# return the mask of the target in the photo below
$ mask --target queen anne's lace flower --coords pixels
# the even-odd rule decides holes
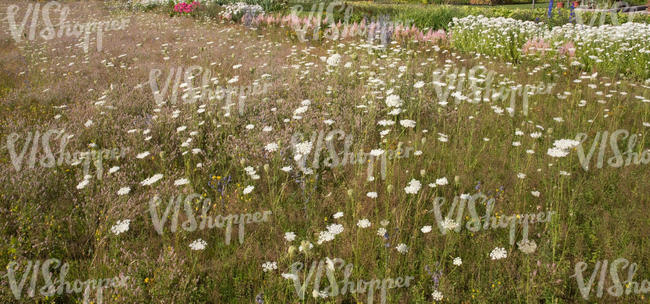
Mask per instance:
[[[267,261],[262,266],[264,272],[267,272],[272,271],[277,269],[277,262],[273,262]]]
[[[344,231],[344,227],[340,224],[332,224],[327,227],[328,232],[332,233],[333,235],[337,235],[343,232]]]
[[[121,220],[116,223],[117,224],[111,227],[111,232],[115,234],[116,235],[118,235],[129,230],[130,220],[128,219],[124,220]]]
[[[194,241],[188,246],[193,250],[197,251],[201,250],[204,250],[208,243],[201,239],[198,239]]]
[[[363,219],[358,221],[357,226],[361,228],[367,228],[371,226],[371,222],[367,219]]]
[[[567,156],[569,153],[569,152],[563,149],[558,148],[554,147],[555,148],[550,148],[546,151],[549,156],[559,158]]]
[[[442,301],[443,299],[443,295],[440,291],[436,290],[432,293],[432,297],[434,301]]]
[[[129,188],[131,187],[123,187],[119,189],[117,193],[119,195],[125,195],[129,193],[131,189]]]
[[[337,54],[334,54],[327,59],[327,64],[330,66],[334,67],[339,65],[341,60],[341,55]]]
[[[462,259],[460,257],[456,257],[455,259],[454,257],[452,264],[453,262],[453,265],[457,266],[461,266],[462,264]]]
[[[443,229],[451,231],[454,230],[459,227],[459,224],[454,221],[454,220],[449,218],[445,218],[441,224],[441,225]]]
[[[396,250],[400,253],[404,254],[408,252],[408,248],[406,244],[402,243],[401,243],[396,246]]]
[[[140,184],[143,186],[151,185],[155,183],[163,177],[163,174],[156,174],[142,181]]]
[[[265,146],[265,150],[268,152],[272,152],[270,153],[277,151],[278,147],[278,144],[276,143],[270,143]]]
[[[416,124],[416,122],[412,120],[400,120],[400,125],[406,128],[414,128]]]
[[[334,234],[328,231],[322,231],[319,233],[319,237],[317,242],[319,245],[325,242],[328,242],[334,240],[335,236]]]
[[[498,260],[503,259],[507,257],[507,251],[503,248],[498,247],[494,248],[490,254],[491,259],[494,260]]]
[[[400,97],[397,95],[389,95],[386,99],[386,105],[389,107],[399,107],[402,105],[402,101]]]
[[[523,241],[518,242],[518,249],[524,253],[526,254],[530,254],[534,252],[536,250],[537,246],[538,245],[534,242],[536,241],[525,240],[521,240]]]
[[[418,180],[412,179],[409,183],[407,187],[404,188],[405,192],[408,194],[417,194],[421,187],[421,183]]]
[[[290,242],[294,240],[296,236],[294,232],[286,232],[284,236],[284,237],[286,241]]]

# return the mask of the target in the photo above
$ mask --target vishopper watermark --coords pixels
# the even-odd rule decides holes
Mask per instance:
[[[381,289],[380,294],[382,304],[386,303],[386,297],[387,289],[398,288],[405,288],[411,286],[411,280],[415,280],[413,276],[408,276],[405,278],[399,277],[395,278],[373,279],[369,281],[365,281],[362,279],[355,281],[349,280],[355,265],[346,263],[343,259],[337,258],[332,259],[326,258],[323,260],[317,261],[313,261],[305,280],[301,285],[300,276],[305,264],[301,262],[296,262],[291,265],[289,273],[281,274],[285,279],[289,279],[293,281],[297,294],[301,300],[304,300],[305,293],[313,277],[313,287],[312,296],[315,298],[322,298],[335,297],[339,295],[352,294],[360,294],[367,293],[367,303],[372,304],[374,300],[375,291]],[[320,282],[323,276],[323,270],[325,270],[329,286],[322,290],[320,288]],[[337,269],[343,271],[343,279],[340,283],[336,281],[335,273]]]
[[[456,105],[464,101],[474,104],[478,104],[481,102],[500,101],[504,102],[510,100],[510,106],[506,108],[510,116],[513,117],[516,109],[517,100],[521,97],[522,103],[522,113],[527,117],[529,106],[528,97],[534,95],[546,95],[551,94],[553,88],[556,84],[546,84],[542,82],[538,84],[531,84],[511,86],[503,85],[493,85],[495,71],[489,70],[483,66],[479,65],[473,67],[468,71],[466,67],[461,68],[455,67],[452,71],[448,69],[438,69],[433,72],[433,83],[440,105],[444,106],[448,104],[449,97],[453,97]],[[496,113],[500,113],[504,110],[495,105],[493,107]]]
[[[571,277],[575,277],[581,294],[585,300],[589,300],[591,291],[596,278],[600,271],[597,288],[596,297],[602,298],[608,271],[611,277],[612,285],[606,289],[607,293],[613,297],[619,297],[623,295],[638,294],[644,294],[650,292],[650,281],[644,279],[641,283],[633,280],[639,266],[635,263],[630,263],[626,258],[619,258],[610,263],[608,269],[608,260],[596,261],[595,265],[587,282],[585,282],[585,278],[583,274],[588,268],[587,262],[578,262],[575,266],[575,274]],[[619,274],[619,270],[627,269],[627,279],[621,283]]]
[[[607,19],[607,15],[609,15],[612,25],[620,25],[619,20],[618,11],[621,11],[627,14],[627,21],[628,23],[632,22],[637,13],[627,2],[615,1],[610,7],[608,2],[602,1],[595,4],[594,10],[589,10],[578,8],[574,10],[575,16],[575,23],[580,25],[597,26],[605,25]],[[591,13],[591,17],[586,24],[585,16],[587,12]]]
[[[243,244],[245,228],[245,224],[268,222],[270,221],[269,217],[272,213],[271,211],[257,212],[253,213],[237,214],[224,216],[220,215],[213,217],[207,213],[215,207],[210,198],[206,198],[199,194],[195,193],[184,196],[181,194],[175,197],[171,196],[167,205],[162,214],[159,214],[158,208],[162,200],[157,195],[149,201],[149,210],[155,230],[162,236],[164,232],[164,227],[171,213],[170,232],[174,233],[178,230],[180,209],[182,204],[185,215],[185,221],[180,224],[180,228],[190,233],[197,230],[211,229],[216,227],[220,229],[225,228],[225,244],[229,246],[231,238],[233,224],[239,224],[239,228],[238,235],[240,244]],[[202,205],[201,214],[197,219],[194,215],[193,209],[198,205]],[[196,221],[200,218],[200,222]]]
[[[577,134],[576,139],[579,143],[576,148],[581,166],[587,172],[589,168],[589,165],[600,140],[599,151],[596,163],[597,168],[602,169],[604,157],[606,153],[608,143],[614,155],[607,160],[607,165],[617,168],[624,166],[644,164],[650,163],[650,149],[640,152],[635,152],[637,139],[637,134],[631,134],[628,130],[620,129],[611,133],[611,136],[608,131],[598,132],[595,137],[586,156],[582,144],[586,142],[588,135],[584,133]],[[621,153],[618,142],[621,135],[623,140],[627,139],[627,144],[625,152]]]
[[[96,32],[97,51],[101,51],[103,46],[103,32],[122,30],[126,29],[130,22],[130,18],[123,18],[119,20],[79,23],[71,24],[66,20],[70,12],[70,8],[56,1],[46,3],[41,9],[41,3],[31,3],[27,4],[25,14],[18,25],[16,17],[22,7],[18,5],[11,5],[7,7],[7,18],[12,36],[16,42],[21,42],[23,38],[32,41],[39,37],[45,40],[51,40],[55,38],[61,38],[64,36],[78,38],[83,35],[83,48],[86,53],[89,51],[90,43],[90,35],[94,32]],[[59,16],[59,21],[55,28],[50,17],[52,11],[58,12]],[[36,33],[39,22],[39,18],[42,14],[44,28],[39,31],[37,37]],[[28,34],[24,32],[29,20]]]
[[[331,168],[342,166],[358,164],[368,164],[367,171],[368,180],[374,180],[374,162],[378,159],[381,170],[381,177],[383,181],[386,177],[387,167],[387,160],[406,158],[410,157],[410,152],[415,149],[411,147],[402,148],[402,142],[398,143],[397,149],[374,149],[369,152],[361,150],[355,152],[351,150],[355,137],[351,134],[346,134],[344,130],[330,130],[326,135],[324,129],[314,133],[313,131],[309,141],[304,141],[304,137],[302,133],[294,133],[291,138],[291,146],[293,149],[293,157],[299,169],[305,173],[311,173],[315,169],[320,168],[321,158],[321,152],[325,143],[328,155],[323,161],[324,166]],[[337,153],[335,141],[340,141],[343,140],[343,151]],[[313,149],[313,155],[311,168],[307,165],[309,156]],[[315,150],[313,148],[315,142]]]
[[[41,260],[33,261],[28,261],[21,276],[16,275],[21,265],[16,262],[10,262],[7,266],[7,275],[11,291],[17,300],[21,299],[25,285],[31,273],[31,278],[29,287],[27,291],[27,296],[31,298],[35,297],[37,290],[43,297],[51,297],[57,294],[81,293],[83,290],[83,304],[90,303],[91,293],[94,289],[96,293],[96,301],[91,301],[98,304],[103,303],[103,290],[110,288],[116,289],[117,288],[127,287],[127,283],[129,276],[120,275],[112,278],[96,279],[91,279],[84,281],[76,280],[72,282],[65,281],[69,268],[69,263],[62,264],[60,260],[56,259],[48,259],[41,263]],[[37,289],[37,283],[39,280],[39,269],[44,281],[44,285],[39,289]],[[59,268],[59,280],[53,279],[53,275],[52,270]],[[20,277],[20,282],[16,282],[18,277]]]
[[[252,85],[245,86],[233,84],[239,80],[238,75],[231,79],[225,87],[218,85],[218,79],[212,76],[212,72],[209,68],[205,68],[200,66],[191,66],[186,69],[182,67],[175,68],[171,67],[166,78],[161,79],[163,86],[159,86],[159,78],[163,72],[159,69],[151,69],[149,76],[149,82],[155,101],[158,106],[168,103],[174,105],[177,103],[179,95],[184,104],[200,102],[209,102],[225,100],[224,108],[229,115],[231,106],[236,104],[232,103],[233,96],[237,98],[240,115],[243,115],[246,96],[259,96],[267,93],[272,84],[268,83],[260,84],[259,81],[254,81]],[[195,81],[196,78],[201,80],[200,87]]]
[[[540,212],[536,214],[516,214],[508,216],[501,216],[497,217],[492,215],[495,203],[494,198],[489,198],[481,192],[473,195],[465,194],[455,197],[447,214],[443,219],[441,208],[446,202],[445,197],[436,197],[433,202],[433,209],[429,211],[434,213],[435,219],[440,232],[444,235],[449,231],[461,232],[463,226],[463,222],[466,206],[471,218],[465,225],[466,229],[472,232],[491,229],[506,228],[509,226],[509,239],[510,245],[514,245],[515,241],[516,225],[522,225],[522,242],[528,241],[528,224],[541,223],[549,222],[554,211]],[[477,203],[486,205],[484,216],[479,216],[476,207]],[[453,214],[456,209],[456,219],[453,221]]]
[[[77,166],[83,162],[83,175],[88,177],[91,162],[96,170],[97,179],[101,180],[103,176],[103,160],[123,158],[130,148],[119,148],[84,151],[76,151],[71,154],[66,150],[69,140],[75,136],[71,134],[66,134],[64,130],[51,129],[42,134],[38,129],[34,133],[30,132],[26,133],[25,141],[17,154],[16,145],[22,134],[14,133],[9,134],[6,139],[6,147],[10,155],[13,167],[18,172],[24,168],[32,169],[39,165],[45,168],[50,168],[66,164],[72,166]],[[59,140],[59,145],[58,160],[55,156],[50,145],[51,139]],[[41,147],[44,154],[40,156],[40,161],[36,159]],[[27,157],[27,166],[23,167],[23,163]],[[28,150],[30,151],[29,156],[26,155]]]
[[[299,17],[303,10],[303,6],[299,4],[292,7],[290,16],[291,20],[291,27],[296,33],[301,42],[306,42],[310,30],[312,33],[312,40],[319,40],[322,34],[325,39],[336,40],[357,37],[366,37],[369,44],[379,41],[385,46],[390,43],[394,32],[398,27],[407,28],[414,22],[399,22],[390,20],[390,16],[386,15],[378,16],[364,19],[361,23],[350,24],[350,18],[354,8],[340,1],[337,1],[329,3],[325,12],[325,20],[322,20],[326,2],[321,2],[313,3],[309,14],[304,18]],[[335,21],[335,11],[344,14],[343,23]],[[327,24],[323,30],[323,21]]]

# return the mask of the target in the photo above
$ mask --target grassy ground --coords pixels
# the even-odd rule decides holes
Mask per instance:
[[[286,33],[289,29],[254,30],[239,26],[154,13],[108,11],[100,2],[70,2],[70,21],[130,17],[130,29],[105,33],[102,51],[83,52],[73,37],[17,42],[9,35],[7,21],[3,21],[0,36],[0,79],[2,146],[12,132],[21,135],[16,149],[22,148],[27,134],[56,128],[74,136],[66,148],[67,152],[104,148],[129,148],[124,158],[104,160],[101,181],[92,168],[89,184],[79,187],[84,178],[81,164],[15,169],[8,149],[1,149],[0,264],[21,263],[20,275],[29,261],[57,258],[71,266],[66,280],[113,277],[121,273],[129,276],[128,287],[104,291],[104,303],[255,303],[257,296],[265,303],[313,303],[310,283],[304,302],[298,298],[292,282],[282,277],[294,262],[310,262],[335,257],[354,264],[351,279],[365,279],[414,276],[412,286],[388,291],[385,303],[432,303],[432,291],[439,290],[447,303],[574,303],[582,301],[573,269],[578,261],[589,263],[588,277],[596,260],[625,258],[640,265],[636,281],[650,278],[647,236],[650,231],[647,164],[597,168],[593,159],[588,172],[581,167],[575,149],[565,158],[553,158],[545,153],[557,139],[573,139],[581,131],[590,135],[584,149],[588,150],[597,132],[625,129],[640,134],[635,152],[650,148],[644,123],[650,122],[649,106],[636,97],[650,98],[648,85],[600,75],[582,74],[562,64],[528,63],[516,67],[491,58],[413,44],[391,47],[388,51],[367,49],[359,43],[302,43]],[[494,216],[554,211],[557,215],[548,222],[531,225],[529,237],[538,244],[535,253],[525,254],[510,245],[508,229],[452,232],[442,236],[432,212],[434,198],[480,193],[495,200]],[[171,67],[208,66],[220,84],[271,83],[270,90],[260,96],[247,96],[243,113],[226,116],[222,101],[157,106],[149,82],[151,69],[161,69],[163,80]],[[231,244],[225,244],[224,229],[168,232],[156,233],[148,203],[157,195],[166,203],[172,195],[196,193],[212,200],[211,216],[272,210],[271,221],[246,226],[244,242],[240,244],[234,228]],[[433,84],[436,69],[470,69],[478,64],[496,72],[495,82],[502,85],[555,84],[550,95],[530,96],[530,111],[524,116],[519,99],[512,117],[504,111],[509,102],[442,104]],[[314,174],[300,175],[289,146],[293,134],[325,134],[338,128],[350,137],[351,151],[411,147],[419,154],[387,161],[385,179],[376,166],[370,182],[366,164],[314,168]],[[80,294],[27,297],[26,286],[19,301],[12,295],[7,275],[0,278],[0,300],[4,303],[82,303]],[[647,303],[647,295],[596,298],[594,286],[590,301],[617,303]],[[368,294],[348,294],[317,301],[321,303],[366,303]],[[333,241],[317,244],[319,232],[336,222],[345,228]],[[404,102],[400,116],[390,116],[384,101],[389,94],[398,94]],[[129,230],[116,236],[110,228],[124,218],[131,220]],[[320,59],[334,53],[343,55],[339,67],[329,67]],[[489,254],[496,247],[505,247],[508,258],[491,261]],[[403,190],[413,178],[423,186],[415,195]],[[205,250],[192,251],[188,245],[199,238],[207,242]],[[141,182],[159,173],[164,178],[149,186]],[[277,262],[277,270],[263,272],[262,263]],[[415,120],[415,128],[402,127],[399,120]],[[304,240],[315,246],[304,252],[297,249]],[[335,140],[335,151],[344,152],[343,139]],[[260,179],[253,179],[243,168],[253,167]],[[13,2],[2,0],[0,10],[4,14]],[[277,152],[265,151],[268,143],[279,143]],[[428,186],[446,176],[449,185]],[[285,232],[296,232],[296,240],[285,241]],[[372,225],[364,229],[356,224],[366,218]],[[405,254],[395,250],[401,242],[409,248]],[[397,122],[392,126],[377,125],[383,119]],[[193,201],[191,207],[198,214],[202,203]],[[376,234],[385,220],[386,236]],[[454,257],[462,257],[462,266],[451,264]],[[478,204],[478,213],[483,215],[487,206]],[[426,225],[434,226],[430,233],[420,231]],[[130,187],[128,194],[117,195],[123,187]],[[246,186],[255,186],[251,193],[243,194]],[[53,150],[59,150],[59,141],[52,141]],[[184,177],[188,184],[174,185]],[[180,223],[188,220],[181,210]],[[280,170],[292,165],[291,173]]]

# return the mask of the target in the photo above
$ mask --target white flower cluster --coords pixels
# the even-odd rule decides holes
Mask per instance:
[[[267,261],[262,266],[264,272],[269,272],[277,269],[277,262],[273,262]]]
[[[342,57],[338,54],[334,54],[328,58],[327,57],[327,61],[326,61],[329,67],[330,66],[335,67],[339,65]]]
[[[432,293],[432,297],[434,301],[442,301],[444,297],[443,298],[443,294],[440,291],[436,290]]]
[[[498,260],[503,259],[507,257],[507,251],[503,248],[498,247],[494,248],[490,254],[491,259],[494,260]]]
[[[220,16],[228,19],[234,16],[240,16],[248,13],[253,16],[261,15],[265,14],[263,8],[259,5],[252,5],[241,2],[236,3],[223,6],[224,10],[220,12]]]
[[[627,22],[620,25],[609,25],[593,26],[569,23],[559,26],[554,27],[549,31],[545,32],[547,38],[562,38],[565,40],[571,40],[579,43],[594,44],[598,44],[602,48],[607,48],[616,44],[627,42],[630,50],[635,49],[647,54],[650,50],[647,43],[650,39],[650,24],[630,22]],[[645,41],[645,44],[629,43],[634,41]]]
[[[459,227],[459,224],[455,221],[454,220],[449,218],[445,218],[441,225],[443,229],[450,231],[454,230]]]
[[[580,142],[570,139],[562,139],[560,140],[555,140],[553,148],[549,148],[547,152],[548,155],[554,157],[559,158],[567,156],[569,154],[569,150],[573,148],[579,146]]]
[[[407,194],[417,194],[421,187],[421,183],[418,180],[412,179],[409,183],[404,189]]]
[[[402,105],[402,101],[399,95],[389,95],[386,99],[386,105],[389,107],[399,107]]]
[[[191,249],[197,251],[204,250],[207,245],[207,242],[201,239],[196,239],[198,240],[193,241],[189,246]]]
[[[136,0],[135,3],[136,5],[149,6],[160,5],[168,3],[168,0],[142,0],[138,1]]]
[[[121,220],[116,223],[116,225],[112,226],[111,229],[110,229],[113,234],[118,235],[129,230],[130,220],[128,219],[124,220]]]
[[[328,242],[334,240],[336,236],[344,231],[344,227],[342,225],[338,224],[330,224],[332,225],[328,226],[326,231],[321,231],[319,234],[319,238],[317,242],[319,245],[325,242]]]
[[[476,51],[485,54],[498,55],[508,57],[510,50],[513,46],[519,47],[525,43],[528,39],[535,37],[542,37],[546,28],[544,24],[527,21],[522,21],[509,18],[489,18],[482,15],[475,16],[471,15],[461,18],[454,18],[449,26],[453,38],[455,43],[462,43]]]
[[[545,27],[543,24],[530,21],[523,21],[510,18],[499,17],[495,18],[486,17],[482,15],[471,15],[461,18],[453,18],[450,27],[459,27],[474,30],[480,30],[482,34],[491,34],[490,30],[493,29],[502,28],[504,32],[502,33],[510,32],[514,32],[534,34],[542,32]]]
[[[569,23],[551,28],[544,24],[507,18],[489,18],[481,15],[477,16],[470,16],[460,18],[454,18],[450,25],[450,30],[454,39],[454,43],[468,50],[490,55],[496,55],[508,58],[522,53],[522,45],[532,39],[543,39],[549,46],[542,51],[554,53],[566,43],[570,42],[575,53],[575,58],[572,64],[589,67],[596,65],[604,68],[613,67],[634,67],[646,70],[650,69],[650,24],[629,22],[618,25],[609,25],[593,26]]]

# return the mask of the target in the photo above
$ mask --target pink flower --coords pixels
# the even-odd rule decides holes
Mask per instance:
[[[433,43],[436,43],[440,41],[445,41],[448,39],[447,35],[444,30],[440,30],[436,31],[429,30],[425,36],[424,36],[423,40]]]
[[[350,27],[346,24],[347,25],[344,25],[342,30],[341,33],[341,39],[343,39],[347,38],[350,31]]]
[[[174,6],[174,11],[180,13],[188,13],[192,12],[195,8],[199,6],[199,2],[195,1],[190,4],[183,2],[179,3]]]
[[[543,38],[534,38],[530,40],[529,40],[523,45],[522,49],[522,53],[527,54],[534,54],[539,53],[543,56],[550,47],[550,44],[542,39]]]
[[[575,57],[575,50],[576,50],[575,46],[572,41],[568,41],[561,46],[559,47],[558,51],[560,55],[562,55],[570,57]]]

